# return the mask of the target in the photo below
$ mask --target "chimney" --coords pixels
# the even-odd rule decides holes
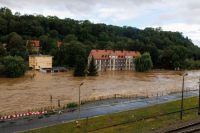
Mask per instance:
[[[107,52],[107,48],[105,51]]]
[[[115,52],[115,50],[112,51]]]
[[[98,49],[95,50],[98,52]]]
[[[121,52],[123,53],[123,49]]]
[[[130,53],[130,51],[127,52]]]

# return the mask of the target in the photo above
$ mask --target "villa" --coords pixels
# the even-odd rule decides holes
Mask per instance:
[[[90,53],[88,59],[88,66],[92,58],[92,56],[94,57],[95,61],[98,71],[116,70],[134,70],[135,68],[133,63],[133,59],[138,55],[141,55],[140,52],[136,51],[124,51],[106,50],[101,50],[95,49],[97,50],[92,49]]]

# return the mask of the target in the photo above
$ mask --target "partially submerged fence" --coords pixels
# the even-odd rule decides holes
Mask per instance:
[[[115,98],[119,98],[123,99],[120,101],[124,101],[128,100],[140,98],[155,97],[171,94],[176,93],[181,93],[182,90],[180,89],[170,89],[172,90],[167,90],[155,92],[138,93],[132,94],[112,94],[105,96],[99,96],[93,97],[82,99],[81,100],[81,104],[82,104],[93,101],[108,99]],[[5,116],[9,116],[21,114],[26,114],[32,112],[37,112],[52,111],[53,109],[55,110],[68,109],[67,104],[71,104],[69,103],[61,103],[63,104],[59,107],[58,108],[58,104],[54,104],[44,107],[34,108],[26,110],[20,109],[22,110],[17,111],[5,112],[0,112],[0,118],[4,117]],[[196,86],[194,87],[186,87],[184,90],[184,92],[196,90],[198,90],[198,87]],[[75,104],[73,105],[78,105],[79,102],[78,101],[74,101]],[[184,93],[185,96],[183,97],[187,97],[187,93]],[[53,102],[56,103],[58,102]],[[124,99],[126,100],[123,100]]]

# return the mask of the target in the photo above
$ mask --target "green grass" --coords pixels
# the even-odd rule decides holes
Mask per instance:
[[[79,132],[83,132],[93,130],[97,128],[103,127],[111,125],[120,123],[134,120],[153,116],[171,112],[178,111],[180,110],[181,101],[179,99],[178,101],[174,101],[162,104],[155,105],[136,109],[107,115],[91,118],[88,119],[88,125],[86,119],[81,120],[80,123],[80,128],[78,128],[75,122],[76,121],[56,125],[29,131],[23,132],[26,133],[30,133],[28,132],[35,133],[63,133],[68,132],[72,133]],[[113,127],[105,128],[100,130],[94,131],[99,133],[106,132],[131,132],[142,131],[147,130],[156,129],[163,126],[170,125],[174,123],[187,121],[191,119],[199,117],[197,114],[197,109],[192,109],[194,110],[185,111],[183,115],[183,120],[180,120],[180,113],[173,114],[169,115],[161,116],[136,122],[121,125]],[[198,97],[194,97],[190,98],[184,99],[184,106],[183,104],[184,109],[190,108],[198,106]]]
[[[78,104],[74,102],[73,103],[69,103],[67,104],[67,108],[73,108],[78,106]]]

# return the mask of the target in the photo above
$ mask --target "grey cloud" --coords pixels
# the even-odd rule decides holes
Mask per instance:
[[[200,22],[200,18],[198,17],[200,14],[200,1],[198,0],[191,0],[193,1],[185,0],[176,0],[178,1],[173,4],[175,5],[168,5],[169,10],[171,7],[172,11],[170,12],[161,14],[159,17],[159,21],[169,21],[173,20],[180,19],[184,22],[188,24],[199,24]]]
[[[92,19],[98,19],[98,15],[95,14],[103,14],[98,10],[101,8],[111,8],[116,9],[119,11],[113,14],[105,16],[114,20],[120,20],[120,16],[122,16],[121,20],[125,20],[134,18],[142,14],[148,14],[153,9],[167,10],[169,13],[164,13],[159,16],[155,17],[155,23],[161,23],[165,21],[169,21],[173,20],[180,19],[189,24],[195,24],[200,23],[200,19],[196,16],[200,15],[200,0],[175,0],[177,1],[171,0],[32,0],[34,1],[26,0],[15,1],[13,0],[0,0],[1,5],[10,8],[13,12],[13,13],[17,11],[21,13],[21,14],[26,13],[32,14],[35,13],[39,14],[52,15],[47,13],[48,11],[55,12],[56,16],[64,18],[70,16],[74,16],[74,19],[80,19],[85,18],[94,14],[97,15]],[[177,11],[173,12],[175,8]],[[105,14],[108,12],[102,12]],[[67,14],[65,17],[65,13]]]

